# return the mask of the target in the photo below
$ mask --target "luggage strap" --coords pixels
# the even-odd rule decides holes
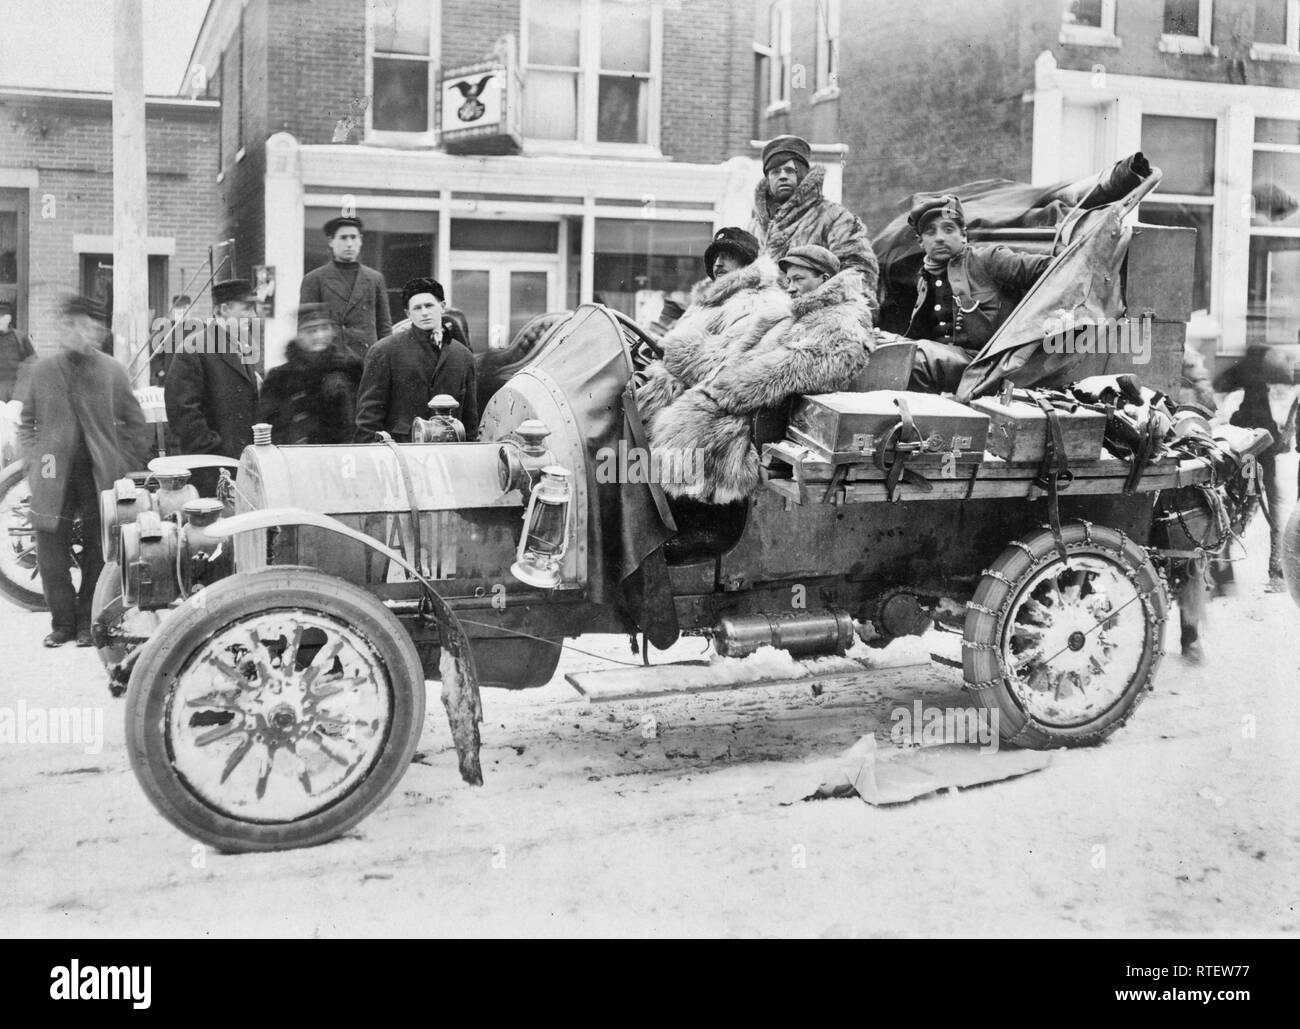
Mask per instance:
[[[886,472],[885,487],[887,498],[891,502],[895,500],[895,491],[900,480],[908,483],[927,493],[933,491],[933,484],[918,472],[906,467],[907,459],[926,450],[926,440],[913,420],[906,398],[900,396],[894,400],[900,411],[900,421],[885,434],[874,453],[876,467]],[[905,435],[912,438],[904,440]]]
[[[389,447],[395,455],[403,483],[412,519],[413,563],[422,574],[432,574],[432,569],[421,563],[422,540],[420,511],[407,460],[403,452],[388,432],[381,431],[378,435],[380,441]],[[432,555],[430,555],[430,567],[432,564]]]
[[[1046,445],[1043,459],[1033,484],[1047,492],[1049,521],[1056,549],[1062,561],[1068,561],[1068,553],[1063,539],[1059,506],[1059,492],[1063,489],[1068,489],[1075,475],[1069,470],[1061,426],[1056,409],[1050,401],[1040,393],[1031,391],[1031,396],[1044,414],[1047,422]]]

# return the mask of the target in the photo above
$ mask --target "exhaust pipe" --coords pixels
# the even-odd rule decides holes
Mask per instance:
[[[843,655],[854,642],[853,618],[846,612],[834,609],[821,611],[731,616],[722,618],[715,629],[715,646],[719,654],[728,657],[743,657],[766,645],[785,650],[795,656],[807,656],[832,653]]]

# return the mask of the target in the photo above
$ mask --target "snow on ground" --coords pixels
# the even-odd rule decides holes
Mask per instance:
[[[760,935],[863,936],[1271,935],[1300,932],[1300,752],[1297,748],[1300,615],[1287,596],[1263,593],[1266,528],[1255,523],[1237,599],[1211,602],[1206,665],[1192,668],[1178,656],[1174,621],[1156,687],[1127,726],[1101,748],[1055,752],[1050,768],[1023,778],[889,808],[872,808],[857,799],[786,803],[815,786],[824,763],[870,732],[887,748],[892,710],[920,698],[937,707],[965,705],[958,671],[935,665],[880,671],[815,693],[808,683],[588,705],[565,681],[562,673],[601,667],[599,659],[568,652],[554,681],[540,691],[485,693],[484,787],[461,784],[440,703],[431,695],[419,757],[388,801],[345,838],[316,849],[226,857],[195,844],[156,814],[136,783],[123,748],[122,702],[109,698],[94,651],[41,648],[47,616],[20,612],[0,599],[0,635],[6,656],[0,707],[85,706],[103,711],[103,745],[0,743],[0,932],[7,936]],[[579,645],[620,660],[634,660],[623,638],[588,637]],[[703,642],[692,638],[656,660],[702,659]],[[891,658],[929,650],[908,639],[885,652]],[[1281,468],[1294,490],[1295,456]]]

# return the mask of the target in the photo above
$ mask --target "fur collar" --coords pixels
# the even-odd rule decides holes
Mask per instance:
[[[746,266],[727,273],[715,280],[707,280],[697,284],[693,292],[692,303],[707,306],[719,306],[740,292],[767,288],[775,284],[779,274],[775,262],[767,255],[760,255],[754,262]]]
[[[848,268],[837,273],[820,286],[808,293],[797,296],[792,299],[792,313],[797,321],[819,310],[863,298],[858,269]]]
[[[754,218],[760,228],[765,232],[771,227],[785,228],[797,222],[809,211],[823,201],[823,186],[826,173],[824,167],[817,165],[812,167],[787,200],[773,214],[769,213],[768,201],[770,196],[766,175],[760,179],[755,191]]]

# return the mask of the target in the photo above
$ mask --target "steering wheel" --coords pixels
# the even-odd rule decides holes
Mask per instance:
[[[660,345],[637,324],[622,312],[609,308],[610,313],[614,315],[625,332],[632,336],[630,349],[634,371],[643,371],[652,361],[663,358],[664,352]]]

